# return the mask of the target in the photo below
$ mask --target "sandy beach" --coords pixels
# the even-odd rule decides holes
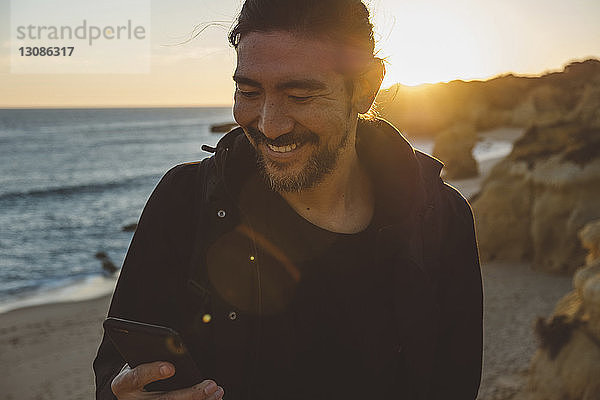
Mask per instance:
[[[51,304],[14,310],[0,315],[0,364],[3,368],[0,380],[4,400],[76,399],[91,399],[94,395],[92,363],[102,332],[101,324],[108,310],[109,296],[96,299],[77,302]],[[524,376],[536,347],[532,326],[536,317],[549,315],[556,302],[571,289],[571,278],[532,271],[528,264],[490,263],[482,266],[485,295],[485,340],[484,369],[479,399],[483,400],[500,399],[510,399],[525,382]],[[478,191],[482,180],[497,160],[489,160],[480,165],[481,176],[474,179],[451,182],[468,198]]]
[[[0,364],[4,372],[0,375],[0,385],[3,393],[2,398],[7,400],[94,399],[94,389],[92,363],[102,335],[102,324],[108,309],[110,298],[105,296],[101,298],[79,302],[59,303],[25,308],[11,311],[0,315]]]

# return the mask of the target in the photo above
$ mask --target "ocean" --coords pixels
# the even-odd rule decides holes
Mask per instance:
[[[222,135],[210,133],[210,124],[233,121],[231,107],[221,108],[89,109],[0,109],[0,312],[19,307],[53,301],[81,299],[111,292],[116,278],[105,275],[95,253],[102,251],[120,268],[133,233],[123,231],[121,227],[136,222],[149,195],[163,174],[171,167],[179,163],[201,159],[209,155],[200,148],[202,144],[214,145]]]
[[[163,174],[174,165],[210,156],[200,148],[203,143],[214,146],[222,135],[210,133],[210,124],[233,121],[231,107],[220,108],[77,109],[6,109],[0,111],[0,312],[25,306],[50,302],[86,299],[109,293],[113,290],[116,278],[103,273],[101,262],[94,257],[97,252],[105,252],[117,267],[121,266],[133,234],[122,230],[123,226],[136,223],[147,199]],[[473,151],[478,161],[507,154],[512,146],[509,141],[483,140]],[[414,141],[415,146],[427,152],[433,149],[432,141]]]

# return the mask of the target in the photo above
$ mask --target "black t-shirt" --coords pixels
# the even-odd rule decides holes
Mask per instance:
[[[375,242],[378,224],[376,215],[367,229],[354,235],[330,232],[314,225],[297,214],[280,196],[271,192],[270,196],[253,203],[249,224],[260,238],[256,256],[260,277],[261,307],[258,361],[251,380],[254,384],[253,398],[264,400],[275,399],[339,399],[387,398],[399,394],[398,335],[395,323],[392,295],[392,262],[375,262]]]

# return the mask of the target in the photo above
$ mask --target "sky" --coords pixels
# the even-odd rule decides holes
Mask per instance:
[[[130,48],[122,48],[120,54],[103,58],[100,41],[87,49],[95,52],[96,61],[74,66],[70,72],[50,72],[49,59],[37,57],[38,71],[26,73],[11,68],[11,59],[31,61],[31,57],[19,57],[15,43],[15,10],[28,11],[27,18],[42,25],[55,18],[62,20],[71,16],[73,25],[83,18],[82,11],[68,5],[68,0],[0,0],[0,107],[116,107],[139,106],[227,106],[232,104],[233,85],[231,77],[235,66],[235,51],[227,44],[226,35],[241,5],[241,0],[120,0],[133,8],[129,16],[135,21],[143,20],[146,11],[148,22],[145,44],[146,58],[144,62],[129,62],[127,57],[136,52]],[[568,61],[600,56],[600,1],[593,0],[371,0],[368,3],[376,29],[378,55],[387,60],[387,75],[384,81],[384,88],[397,82],[409,85],[457,80],[485,79],[508,72],[526,75],[535,75],[551,70],[560,70]],[[124,59],[125,66],[136,66],[133,71],[103,71],[117,68]],[[186,42],[195,27],[207,27],[194,39]],[[61,57],[55,57],[53,62],[62,62]],[[77,51],[87,50],[80,46]]]

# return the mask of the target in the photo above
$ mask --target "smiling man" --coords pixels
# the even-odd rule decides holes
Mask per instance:
[[[111,316],[167,326],[179,332],[206,380],[191,387],[167,393],[144,393],[145,384],[175,375],[174,366],[162,360],[130,368],[108,339],[104,338],[94,364],[98,399],[170,398],[184,399],[244,399],[476,399],[481,371],[482,331],[482,289],[472,215],[466,200],[439,179],[441,163],[414,149],[393,126],[383,120],[361,116],[370,111],[384,75],[383,61],[374,56],[373,32],[366,7],[359,0],[246,0],[229,38],[237,53],[234,117],[240,126],[221,138],[212,156],[200,162],[177,166],[164,176],[146,205],[127,255],[109,312]]]

